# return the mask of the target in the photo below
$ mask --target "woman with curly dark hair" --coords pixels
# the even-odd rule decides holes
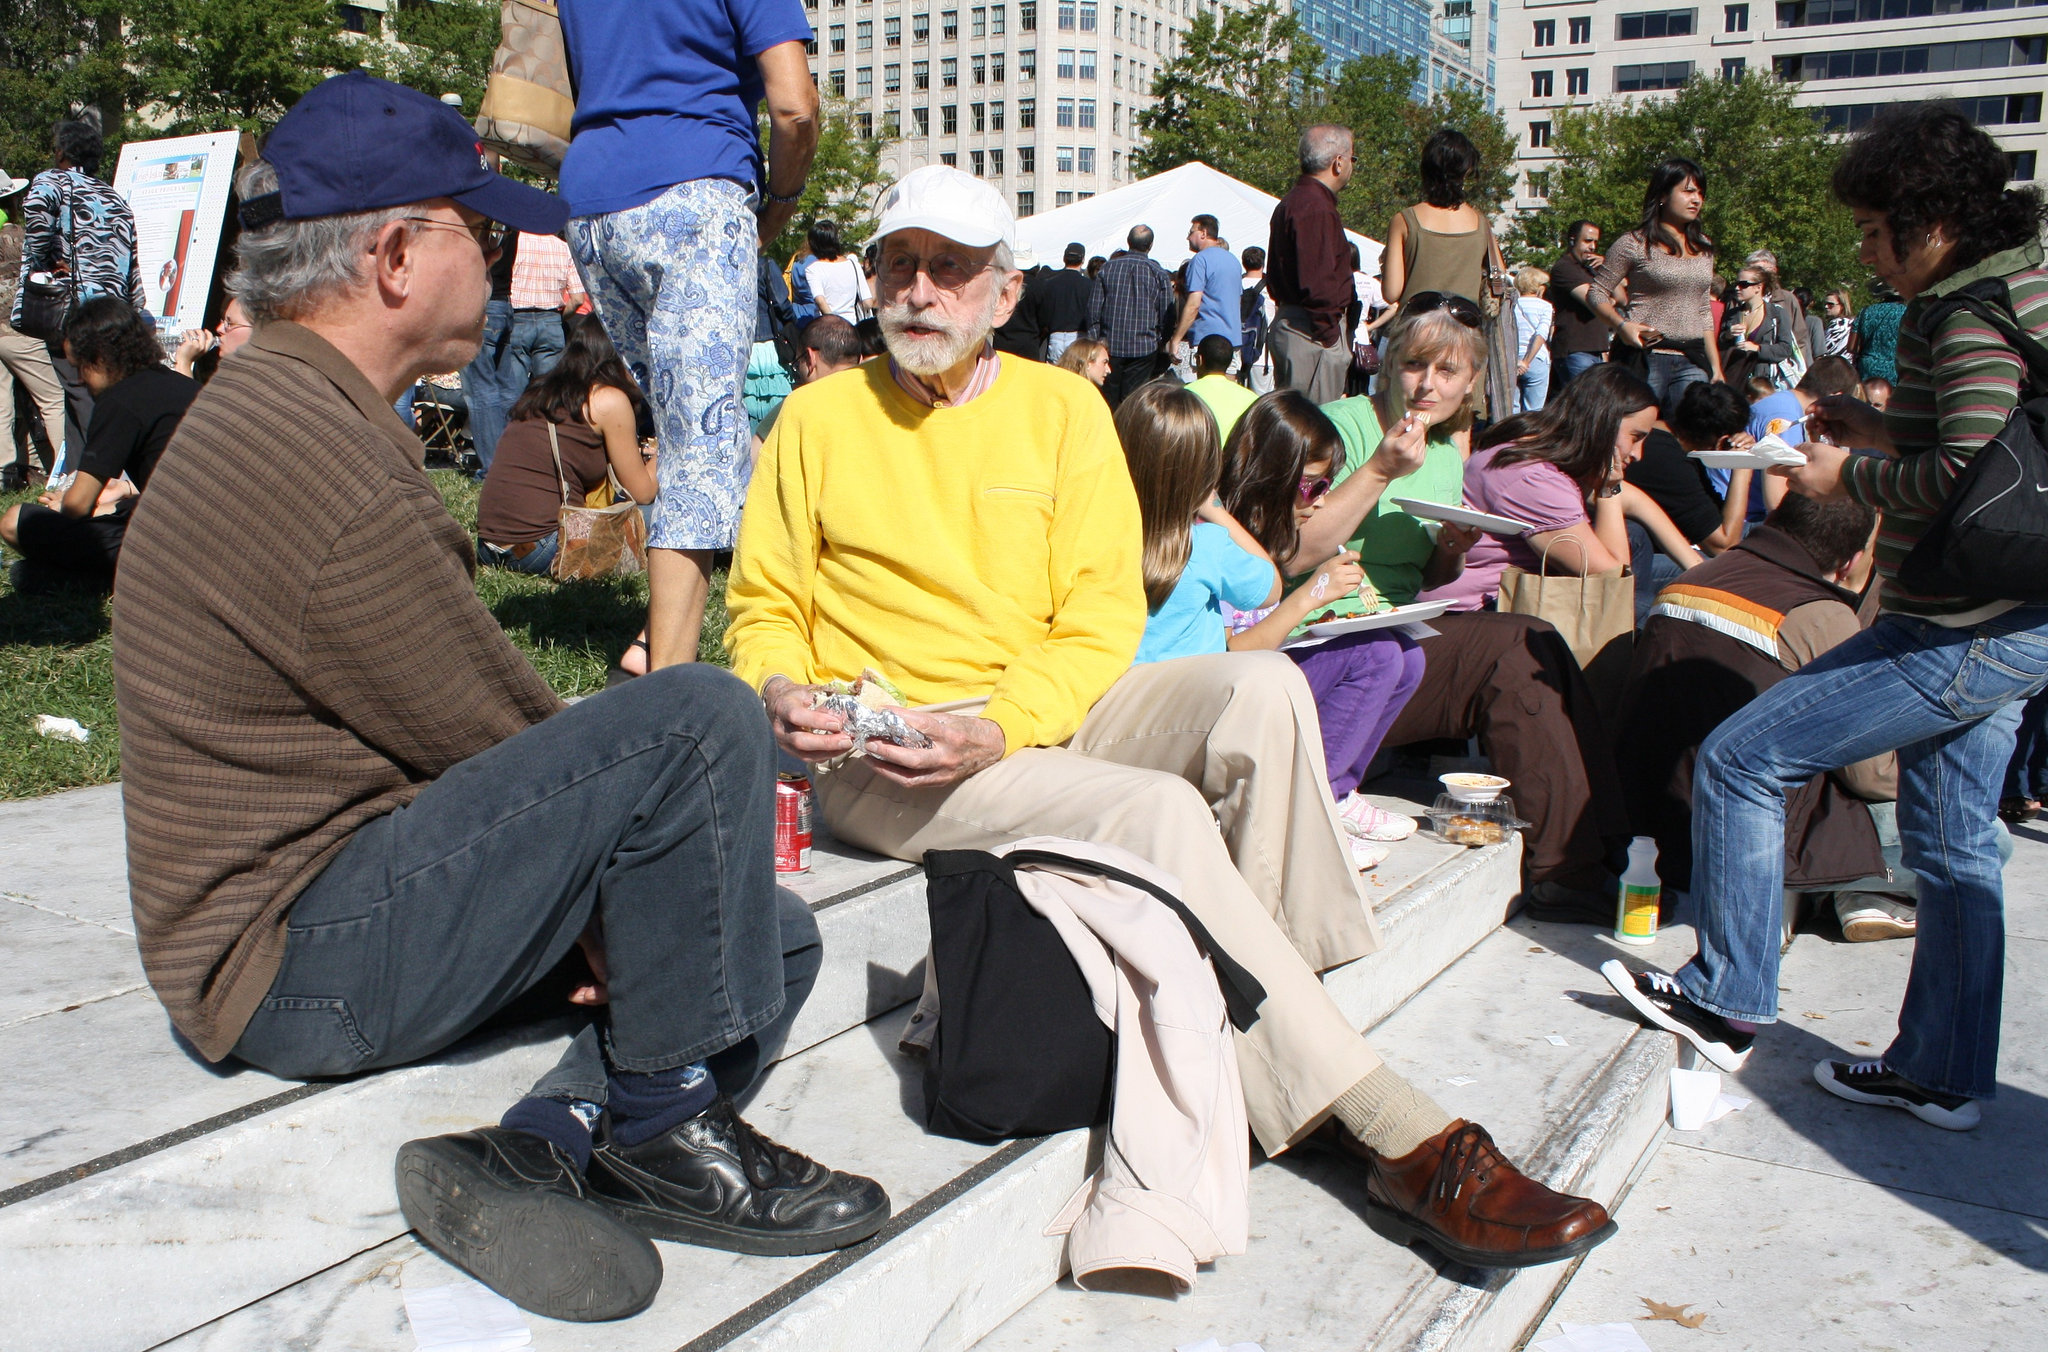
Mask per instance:
[[[103,295],[73,309],[64,329],[64,354],[93,396],[93,409],[82,452],[74,455],[67,446],[65,468],[74,472],[67,487],[46,491],[38,502],[21,504],[0,515],[0,537],[24,556],[16,574],[16,590],[39,591],[67,585],[104,588],[112,583],[118,553],[138,494],[146,487],[157,460],[200,387],[190,378],[169,369],[152,323],[123,300]]]
[[[2009,156],[1960,112],[1927,103],[1893,109],[1848,144],[1833,178],[1833,193],[1851,212],[1862,240],[1861,259],[1907,303],[1897,345],[1898,380],[1884,415],[1841,395],[1819,400],[1806,425],[1840,444],[1805,444],[1806,464],[1782,472],[1794,491],[1816,499],[1846,495],[1883,513],[1875,544],[1884,611],[1875,624],[1784,679],[1723,724],[1700,750],[1695,774],[1693,915],[1700,951],[1675,977],[1607,964],[1608,978],[1646,1021],[1681,1034],[1725,1070],[1745,1060],[1758,1025],[1776,1018],[1787,791],[1818,773],[1896,749],[1899,781],[1897,816],[1905,865],[1918,877],[1917,941],[1895,1041],[1876,1059],[1820,1062],[1813,1073],[1824,1089],[1854,1102],[1902,1107],[1943,1129],[1973,1128],[1996,1083],[2004,927],[1995,809],[2024,701],[2048,685],[2048,607],[1979,595],[1939,595],[1902,581],[1902,567],[1976,455],[1998,437],[2032,382],[2010,335],[2048,341],[2048,275],[2040,240],[2045,208],[2037,189],[2008,187]]]

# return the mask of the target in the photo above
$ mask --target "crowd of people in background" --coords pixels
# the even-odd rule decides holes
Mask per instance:
[[[1468,186],[1480,155],[1456,129],[1432,135],[1373,272],[1339,211],[1359,150],[1341,125],[1302,131],[1299,174],[1256,243],[1226,241],[1217,216],[1135,224],[1109,256],[1024,257],[1002,194],[948,165],[917,169],[882,194],[872,241],[819,218],[785,267],[761,252],[794,219],[818,133],[798,5],[562,12],[579,105],[557,199],[479,164],[459,113],[358,72],[325,82],[291,111],[240,180],[242,240],[219,326],[165,351],[136,279],[133,217],[100,178],[98,128],[68,119],[0,251],[7,286],[57,269],[74,288],[68,318],[48,340],[0,328],[0,382],[22,384],[43,436],[15,442],[70,479],[0,517],[19,592],[112,586],[137,926],[152,983],[200,1051],[302,1076],[393,1066],[441,1049],[577,950],[608,1013],[496,1127],[413,1142],[400,1154],[400,1198],[425,1239],[531,1309],[591,1319],[644,1308],[660,1275],[647,1235],[763,1252],[814,1252],[867,1238],[890,1212],[880,1186],[759,1138],[729,1101],[771,1058],[818,970],[816,921],[775,896],[766,847],[776,750],[818,766],[819,807],[839,839],[904,860],[1046,833],[1122,848],[1180,876],[1187,906],[1267,992],[1237,1057],[1252,1136],[1270,1154],[1313,1140],[1357,1167],[1376,1218],[1465,1262],[1504,1267],[1576,1257],[1614,1231],[1599,1204],[1543,1188],[1376,1057],[1317,980],[1378,943],[1360,881],[1418,826],[1368,791],[1376,772],[1450,742],[1511,782],[1526,825],[1517,904],[1540,920],[1611,925],[1628,840],[1657,841],[1670,914],[1695,926],[1700,953],[1675,975],[1609,962],[1604,973],[1638,1016],[1734,1070],[1778,1013],[1778,955],[1805,897],[1854,940],[1916,939],[1897,1041],[1879,1056],[1815,1067],[1829,1092],[1967,1130],[1995,1088],[2002,924],[1999,815],[2023,820],[2048,788],[2048,608],[1909,582],[1905,561],[2036,378],[2011,335],[2048,336],[2041,198],[2006,186],[2004,154],[1962,115],[1933,105],[1893,111],[1851,141],[1833,181],[1876,282],[1791,287],[1770,250],[1724,260],[1706,224],[1707,174],[1683,157],[1650,166],[1639,218],[1568,224],[1556,258],[1512,269]],[[620,500],[646,513],[650,609],[607,695],[565,710],[475,600],[473,566],[549,572],[566,508]],[[449,1188],[483,1211],[546,1192],[588,1252],[629,1255],[564,1283],[461,1254]],[[473,540],[446,520],[400,416],[420,377],[457,370],[482,484]],[[1523,602],[1517,579],[1549,572],[1622,587],[1612,645],[1589,651]],[[861,761],[824,687],[873,666],[892,681],[924,746],[871,740]],[[371,189],[346,128],[376,112],[420,153]],[[361,946],[308,940],[382,877],[407,891]],[[729,563],[729,675],[694,666],[714,568]],[[688,99],[716,87],[716,115],[684,124],[644,114],[649,89]],[[1307,628],[1437,602],[1430,630]],[[1769,471],[1701,464],[1776,438],[1803,456]],[[485,929],[460,979],[407,973]],[[312,991],[347,994],[355,1029],[304,1015]],[[289,545],[237,516],[248,494],[292,527]],[[1177,272],[1153,259],[1157,229],[1187,232]],[[193,782],[238,830],[179,810]]]

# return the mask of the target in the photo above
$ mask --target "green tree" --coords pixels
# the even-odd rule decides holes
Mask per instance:
[[[768,246],[768,252],[785,261],[801,250],[808,227],[819,218],[834,220],[847,242],[866,241],[876,225],[876,202],[887,181],[880,168],[881,153],[891,138],[861,135],[856,114],[848,103],[827,96],[821,100],[819,143],[801,199],[789,226]],[[769,124],[765,112],[760,119],[760,137],[765,166],[769,140]]]
[[[1293,17],[1268,0],[1246,10],[1198,11],[1178,54],[1157,73],[1151,90],[1156,102],[1136,118],[1147,144],[1133,154],[1133,167],[1141,178],[1197,160],[1270,193],[1283,195],[1298,176],[1297,147],[1300,128],[1314,118],[1324,99],[1323,52]]]
[[[123,36],[123,4],[118,0],[0,0],[0,166],[18,177],[27,177],[51,165],[50,131],[55,122],[70,115],[74,105],[93,105],[101,110],[106,146],[103,171],[111,173],[123,138],[124,123],[139,86]]]
[[[131,48],[150,107],[141,110],[158,136],[236,128],[261,134],[302,95],[334,72],[352,68],[375,56],[368,41],[343,37],[336,7],[326,0],[150,0],[129,7]]]
[[[437,97],[450,92],[461,95],[463,114],[473,120],[479,108],[500,34],[501,8],[497,0],[401,0],[388,17],[388,35],[397,41],[375,53],[375,72],[382,77]]]
[[[1512,256],[1539,262],[1556,257],[1565,225],[1579,217],[1600,223],[1608,239],[1641,223],[1643,193],[1651,167],[1667,157],[1682,156],[1698,162],[1707,178],[1703,226],[1716,245],[1717,271],[1730,275],[1750,251],[1767,247],[1777,256],[1786,285],[1805,283],[1816,290],[1863,276],[1850,216],[1830,196],[1829,179],[1841,149],[1811,110],[1795,105],[1793,86],[1754,74],[1735,82],[1697,76],[1669,98],[1613,102],[1560,110],[1554,122],[1552,143],[1557,152],[1546,205],[1518,221],[1509,243]]]

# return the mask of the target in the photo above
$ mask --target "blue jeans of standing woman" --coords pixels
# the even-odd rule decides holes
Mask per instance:
[[[1646,379],[1661,408],[1668,417],[1689,384],[1709,382],[1710,374],[1679,353],[1653,351],[1648,354]]]
[[[1786,792],[1816,774],[1897,749],[1899,765],[1898,824],[1904,863],[1919,879],[1918,933],[1896,1038],[1883,1058],[1900,1075],[1925,1088],[1974,1098],[1993,1096],[2002,998],[2003,898],[1994,811],[2024,701],[2048,685],[2048,606],[2031,604],[1973,628],[1955,629],[1892,613],[1770,689],[1720,726],[1699,752],[1694,793],[1696,957],[1676,975],[1689,999],[1726,1017],[1764,1023],[1776,1017],[1781,924]]]

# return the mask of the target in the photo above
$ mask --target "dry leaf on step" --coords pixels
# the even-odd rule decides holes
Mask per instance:
[[[1639,1298],[1651,1313],[1638,1318],[1643,1321],[1668,1320],[1684,1327],[1695,1329],[1701,1327],[1707,1317],[1705,1311],[1688,1314],[1689,1304],[1669,1305],[1646,1298]]]

